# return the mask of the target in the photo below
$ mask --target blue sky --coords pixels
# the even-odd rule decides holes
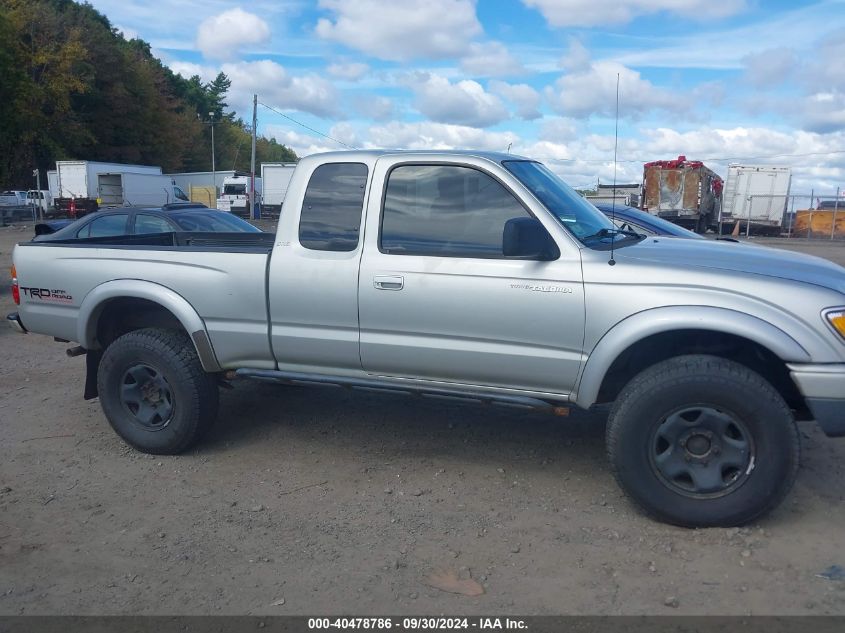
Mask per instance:
[[[128,37],[139,36],[152,44],[155,54],[178,73],[211,78],[222,69],[233,81],[229,103],[248,120],[254,91],[259,101],[349,146],[366,147],[505,149],[543,160],[576,186],[612,179],[616,76],[620,76],[619,180],[640,181],[643,162],[682,155],[701,160],[724,175],[729,162],[785,164],[793,167],[793,193],[834,193],[845,181],[845,0],[802,2],[747,0],[374,0],[261,0],[245,4],[216,0],[151,0],[143,4],[121,0],[93,0],[92,4]],[[301,155],[343,147],[263,107],[259,107],[259,131],[293,147]]]

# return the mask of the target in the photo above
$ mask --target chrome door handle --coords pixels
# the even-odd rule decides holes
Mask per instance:
[[[374,279],[374,286],[376,289],[397,291],[403,289],[404,285],[404,278],[401,276],[376,276]]]

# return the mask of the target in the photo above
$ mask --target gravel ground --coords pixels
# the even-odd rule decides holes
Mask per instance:
[[[802,424],[803,460],[797,484],[783,506],[758,524],[742,529],[685,530],[656,523],[641,515],[618,490],[605,463],[602,415],[575,413],[567,418],[331,390],[244,383],[222,393],[220,419],[210,437],[194,451],[179,457],[150,457],[131,450],[113,434],[96,403],[81,398],[84,358],[66,358],[63,345],[42,336],[21,336],[4,327],[0,331],[0,429],[0,614],[318,614],[322,613],[467,614],[845,614],[845,582],[817,576],[832,565],[845,565],[845,441],[826,439],[812,423]],[[753,240],[808,251],[845,263],[845,245]],[[0,268],[8,269],[12,245],[32,229],[0,228]],[[462,587],[483,587],[483,595],[452,594],[430,586],[432,572]],[[0,294],[3,314],[14,309],[5,281]]]

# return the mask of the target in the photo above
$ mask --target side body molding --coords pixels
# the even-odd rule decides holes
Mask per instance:
[[[739,336],[751,340],[768,349],[785,362],[810,362],[811,356],[798,342],[781,329],[759,318],[729,309],[706,306],[672,306],[646,310],[635,314],[617,323],[602,337],[591,352],[583,369],[574,400],[581,407],[587,408],[595,404],[604,377],[616,358],[633,344],[652,335],[679,330],[706,330]]]
[[[97,322],[102,311],[110,299],[127,298],[145,299],[157,304],[170,311],[186,330],[194,344],[203,367],[207,372],[216,372],[221,370],[209,338],[204,322],[190,303],[183,297],[169,288],[152,282],[129,279],[120,279],[106,282],[92,289],[85,297],[78,312],[77,331],[77,339],[84,348],[94,349],[96,338]]]

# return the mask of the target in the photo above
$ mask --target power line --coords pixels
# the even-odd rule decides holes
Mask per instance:
[[[258,103],[268,109],[298,125],[312,132],[330,140],[343,146],[348,149],[357,150],[357,148],[317,130],[295,119],[264,103],[259,101]]]

